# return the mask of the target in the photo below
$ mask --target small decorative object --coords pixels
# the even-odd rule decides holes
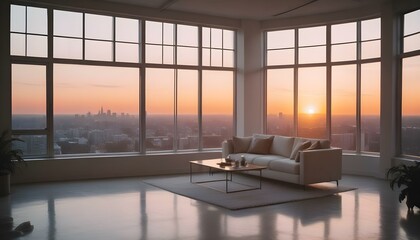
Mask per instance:
[[[394,185],[397,185],[399,189],[402,185],[407,187],[400,191],[399,200],[400,204],[406,197],[406,204],[409,211],[413,211],[414,206],[420,208],[420,162],[416,160],[415,165],[409,166],[402,164],[390,168],[387,173],[387,178],[391,180],[390,185],[391,189],[394,189]]]
[[[10,131],[4,131],[0,137],[0,195],[3,196],[10,194],[10,174],[14,172],[16,165],[20,162],[24,162],[22,155],[22,151],[19,149],[12,149],[12,143],[15,141],[22,141],[21,139],[15,138],[10,137]]]
[[[232,161],[232,160],[230,156],[231,155],[227,155],[225,159],[225,162],[229,162],[228,163]]]
[[[239,161],[235,161],[234,163],[234,167],[239,167],[239,163],[240,165]]]
[[[240,161],[241,166],[246,166],[247,165],[244,155],[241,155],[241,163]]]
[[[233,165],[229,162],[221,162],[216,164],[223,168],[226,166],[231,166]]]

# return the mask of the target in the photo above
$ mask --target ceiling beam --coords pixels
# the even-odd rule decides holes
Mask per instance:
[[[162,4],[159,8],[160,11],[163,11],[170,7],[172,5],[177,1],[179,0],[168,0]]]

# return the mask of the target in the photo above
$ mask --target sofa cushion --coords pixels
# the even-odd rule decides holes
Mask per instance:
[[[269,163],[278,159],[282,158],[282,157],[275,155],[259,155],[259,156],[255,158],[250,162],[253,164],[261,166],[265,166],[268,167]]]
[[[327,139],[320,139],[304,138],[295,138],[295,145],[297,141],[311,141],[311,143],[313,143],[317,141],[319,141],[321,146],[320,149],[326,149],[330,148],[330,141]]]
[[[271,147],[272,141],[273,143],[273,136],[267,138],[263,137],[258,137],[254,136],[252,139],[250,146],[248,150],[248,153],[264,154],[268,154]]]
[[[237,153],[239,154],[231,154],[229,155],[230,159],[234,160],[235,161],[239,161],[241,160],[241,156],[244,156],[245,160],[249,163],[252,163],[253,160],[258,157],[262,157],[261,156],[260,154],[242,153]]]
[[[248,152],[248,150],[252,140],[252,137],[236,137],[234,136],[232,140],[233,142],[233,153],[244,153]]]
[[[311,146],[311,142],[307,140],[300,140],[300,141],[296,143],[294,146],[291,154],[290,157],[291,160],[295,160],[298,161],[299,157],[299,151],[305,150]]]
[[[312,142],[311,146],[305,150],[310,150],[321,149],[321,144],[319,140],[317,141]]]
[[[293,137],[278,136],[274,136],[270,151],[271,154],[274,154],[289,158],[293,149],[294,139]]]
[[[280,157],[275,160],[270,161],[269,166],[268,164],[268,169],[275,171],[278,171],[293,174],[300,174],[300,163],[298,162],[292,161],[291,162],[289,158],[282,158]]]

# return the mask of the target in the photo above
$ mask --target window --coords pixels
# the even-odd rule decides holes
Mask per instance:
[[[47,145],[45,131],[47,126],[46,115],[46,65],[17,64],[12,64],[12,131],[20,130],[20,135],[14,135],[25,141],[23,142],[15,142],[14,146],[21,148],[25,156],[34,156],[45,155],[47,151]],[[31,99],[27,97],[31,95]]]
[[[79,65],[65,64],[54,64],[54,142],[59,148],[55,154],[105,153],[114,152],[133,152],[139,150],[139,68],[133,68]]]
[[[167,64],[175,64],[175,29],[174,24],[158,22],[150,21],[146,21],[146,30],[145,34],[146,40],[146,63]]]
[[[12,39],[10,48],[12,75],[12,134],[26,140],[18,146],[24,150],[25,157],[44,157],[105,154],[148,153],[182,151],[199,151],[221,147],[222,141],[234,135],[234,125],[235,31],[218,28],[144,20],[134,16],[128,17],[117,13],[107,15],[91,11],[87,12],[66,10],[51,6],[41,7],[24,6],[11,4],[11,16],[10,34]],[[53,49],[49,58],[47,49]],[[200,58],[208,53],[208,59]],[[53,27],[48,31],[47,26]]]
[[[327,138],[326,131],[326,67],[312,67],[310,68],[299,68],[298,77],[299,75],[298,88],[298,136],[302,137],[317,138]]]
[[[198,98],[199,100],[198,91],[199,87],[198,86],[198,70],[186,70],[178,70],[176,78],[177,80],[177,128],[177,149],[181,150],[190,149],[199,149],[199,144],[198,137],[199,139],[198,106],[199,105]]]
[[[47,35],[48,31],[47,26],[47,8],[30,7],[15,5],[11,5],[11,9],[10,43],[11,41],[10,51],[11,55],[19,56],[38,57],[47,57],[48,53],[48,42]]]
[[[46,66],[42,65],[12,64],[12,128],[16,130],[29,129],[46,129]],[[28,96],[32,96],[29,99]]]
[[[101,15],[76,12],[58,10],[54,10],[54,58],[98,61],[138,63],[140,61],[139,32],[139,20],[135,19],[123,18]]]
[[[174,119],[175,107],[174,99],[175,95],[174,87],[175,81],[175,69],[161,69],[147,68],[146,71],[146,150],[150,151],[169,150],[173,150],[173,145],[175,133]]]
[[[420,50],[420,23],[419,25],[420,19],[420,10],[418,10],[406,14],[404,15],[404,19],[403,36],[404,34],[403,43],[403,51],[404,53],[413,51],[418,50]]]
[[[331,26],[331,61],[335,62],[342,61],[347,61],[356,60],[356,55],[357,53],[356,49],[357,31],[357,26],[356,22],[351,22],[353,23],[349,23],[334,25]]]
[[[198,27],[194,26],[181,25],[177,25],[177,65],[191,65],[195,66],[198,65]]]
[[[294,78],[293,69],[287,68],[285,69],[271,69],[267,70],[267,133],[274,134],[289,136],[293,136],[294,132],[294,97],[293,93],[294,85]]]
[[[356,149],[357,126],[356,119],[356,112],[357,76],[357,66],[353,64],[351,65],[343,65],[333,66],[332,71],[331,96],[331,144],[346,150],[350,150],[355,151]]]
[[[235,44],[234,43],[235,39],[234,35],[234,31],[222,29],[212,28],[208,28],[204,27],[202,30],[202,48],[203,46],[202,54],[202,58],[203,66],[228,67],[235,67],[234,48]]]
[[[402,98],[401,103],[401,154],[405,155],[420,156],[420,146],[417,144],[420,137],[420,109],[418,103],[418,90],[420,86],[419,76],[420,74],[420,46],[419,42],[420,36],[420,10],[417,10],[403,15],[404,22],[403,31],[403,40],[402,67],[402,90],[401,94]]]
[[[266,62],[268,66],[277,65],[287,65],[295,63],[295,30],[283,30],[281,31],[273,31],[267,32],[267,57]]]
[[[379,148],[380,144],[379,140],[380,138],[380,65],[379,61],[374,63],[370,63],[362,64],[361,69],[361,151],[375,152],[379,152]]]
[[[326,62],[326,26],[319,26],[321,27],[303,28],[299,29],[299,38],[298,45],[299,61],[298,59],[299,64],[316,63],[322,63]]]
[[[330,138],[332,146],[340,147],[347,151],[366,152],[379,152],[380,118],[380,43],[381,36],[380,27],[381,20],[378,18],[359,21],[306,28],[289,29],[266,32],[266,96],[267,100],[266,133],[315,138]]]
[[[203,114],[202,118],[203,130],[203,148],[219,148],[223,140],[229,139],[233,134],[233,88],[234,75],[232,71],[223,71],[207,70],[203,72],[202,91],[203,89],[202,104]]]
[[[420,137],[420,110],[417,99],[419,97],[418,90],[420,87],[420,82],[418,78],[420,71],[420,55],[406,58],[403,59],[402,84],[402,128],[401,132],[402,150],[403,154],[411,155],[420,156],[420,148],[418,144],[418,140]]]
[[[361,22],[361,59],[379,58],[381,49],[380,43],[381,33],[381,23],[379,18],[375,19],[367,20]]]

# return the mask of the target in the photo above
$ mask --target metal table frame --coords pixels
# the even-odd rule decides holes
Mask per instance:
[[[250,167],[251,168],[241,167],[227,167],[227,168],[212,166],[204,164],[201,164],[197,161],[190,161],[190,182],[197,184],[213,182],[225,182],[225,192],[218,189],[212,188],[218,191],[229,193],[241,192],[253,190],[257,190],[262,188],[262,170],[267,167],[261,167],[253,164],[254,168]],[[193,165],[203,166],[209,168],[209,175],[213,175],[213,169],[226,173],[224,179],[218,179],[202,181],[193,181]],[[254,186],[250,185],[233,181],[233,172],[245,172],[247,171],[259,171],[259,186]],[[228,182],[233,182],[240,185],[249,187],[248,188],[239,190],[230,191]],[[201,160],[204,161],[211,161],[209,160]]]

